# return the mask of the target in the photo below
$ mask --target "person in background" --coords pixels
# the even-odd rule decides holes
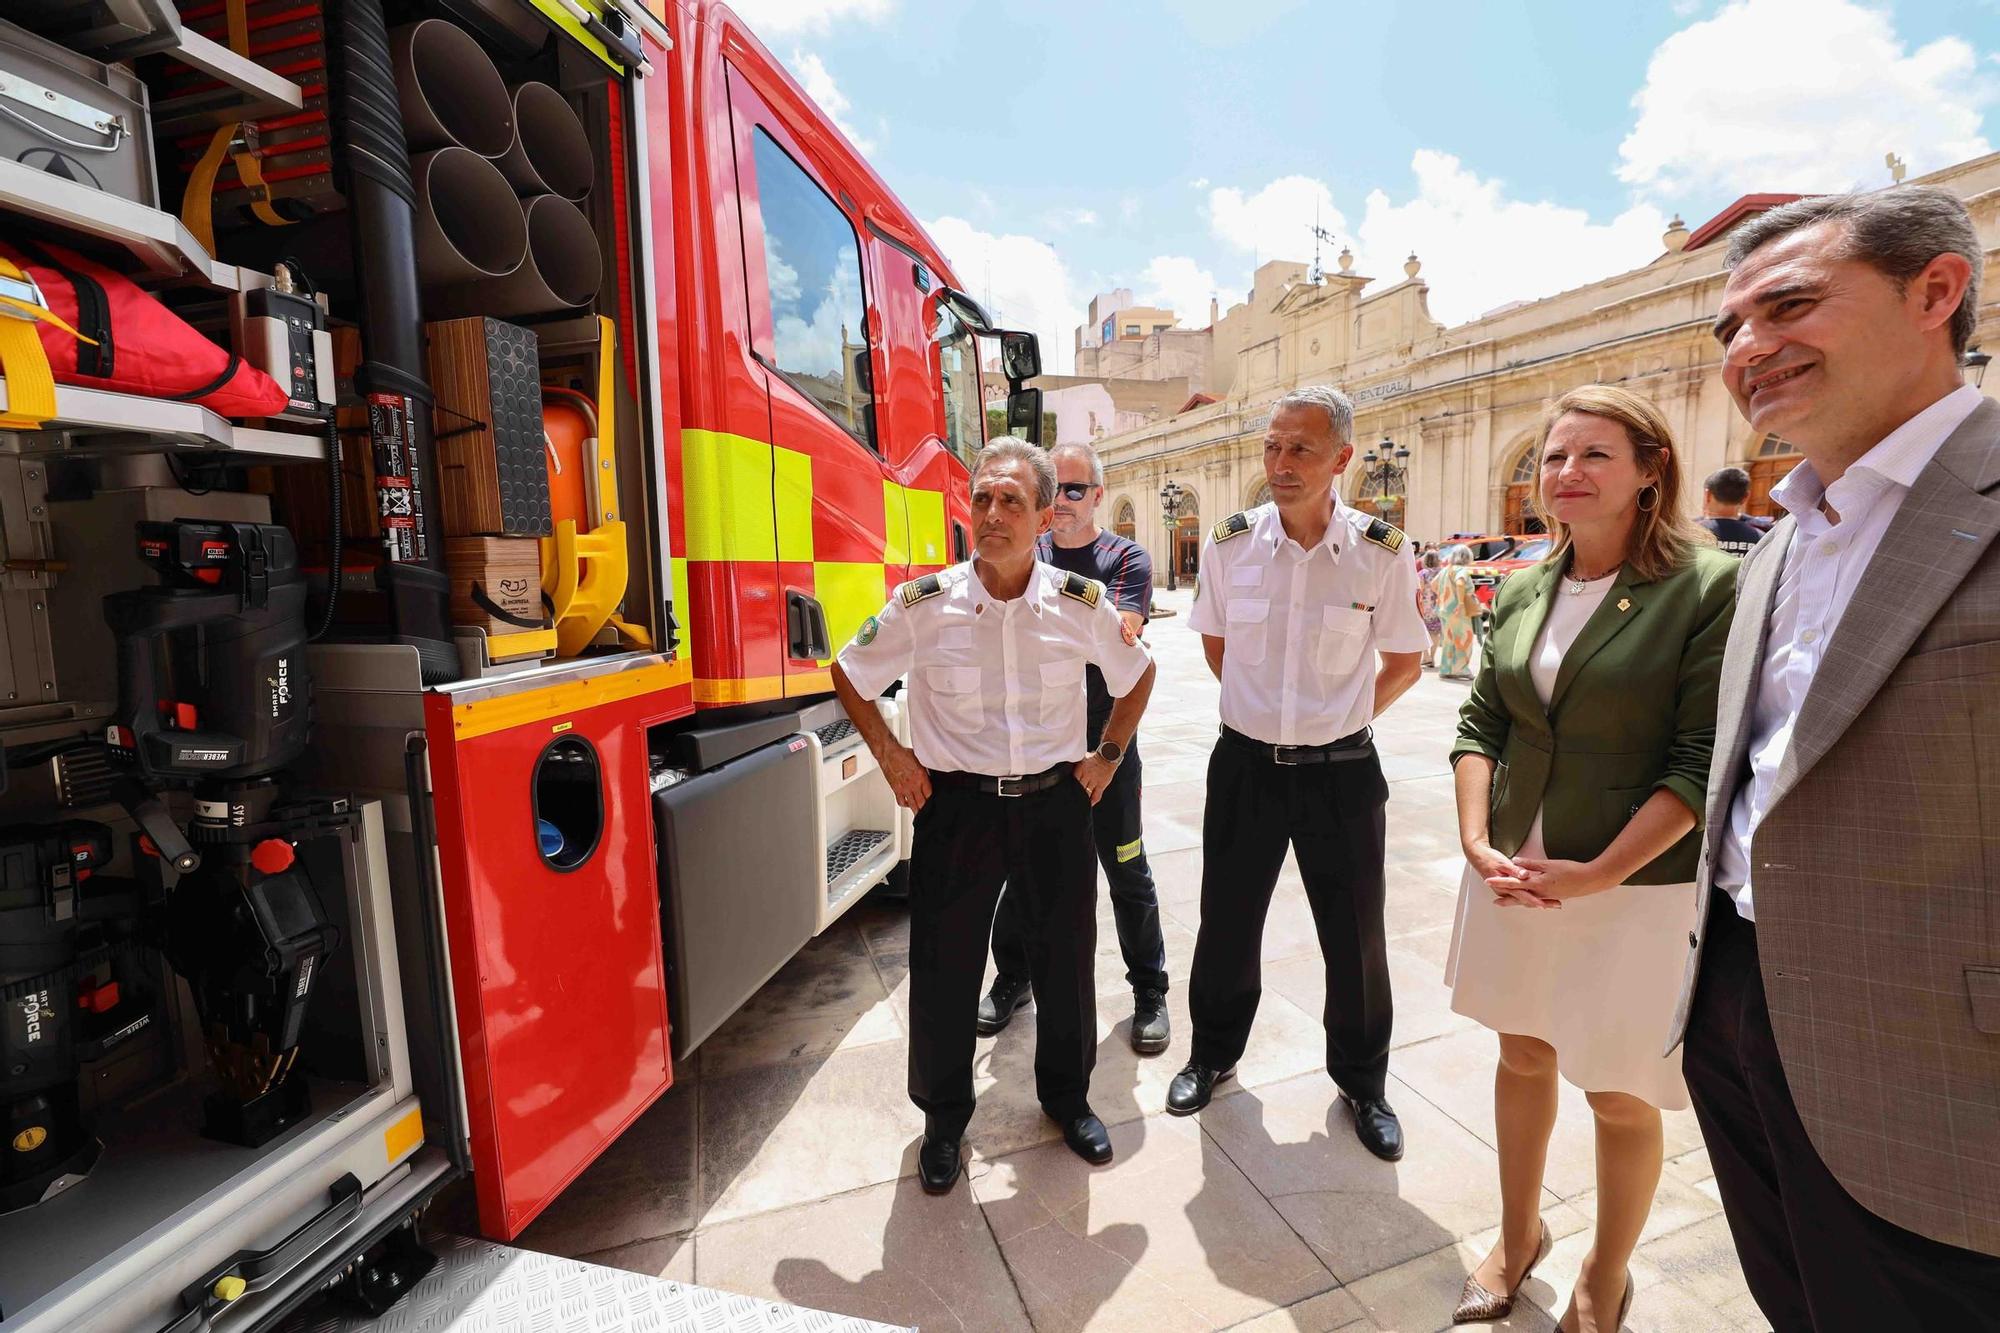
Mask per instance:
[[[2000,719],[2000,407],[1963,382],[1961,360],[1977,322],[1987,242],[1958,198],[1942,188],[1907,185],[1872,193],[1813,197],[1760,213],[1731,234],[1717,322],[1724,385],[1755,432],[1780,435],[1805,455],[1770,497],[1787,514],[1745,559],[1721,680],[1698,921],[1669,1047],[1684,1036],[1687,1081],[1749,1290],[1778,1330],[1995,1328],[2000,1309]]]
[[[1139,1054],[1158,1054],[1170,1045],[1165,948],[1154,884],[1142,841],[1140,758],[1135,735],[1091,815],[1097,857],[1108,883],[1121,950],[1135,998],[1129,1041]],[[1104,493],[1102,465],[1091,445],[1077,443],[1058,446],[1049,452],[1058,476],[1050,530],[1039,538],[1038,558],[1045,564],[1104,583],[1131,639],[1137,637],[1151,611],[1152,564],[1145,550],[1135,542],[1099,527],[1095,517]],[[996,974],[988,994],[980,1002],[976,1027],[981,1035],[997,1034],[1031,997],[1025,921],[1017,896],[1004,891],[993,922],[992,949]],[[1113,705],[1101,672],[1093,665],[1086,670],[1086,746],[1097,748]]]
[[[1435,655],[1436,668],[1440,678],[1462,680],[1471,679],[1471,660],[1476,638],[1476,626],[1481,607],[1472,577],[1467,567],[1472,559],[1470,548],[1462,544],[1451,547],[1433,584],[1437,594],[1440,624],[1440,633]]]
[[[1419,582],[1417,596],[1418,607],[1429,641],[1421,662],[1421,667],[1426,670],[1434,668],[1442,625],[1439,608],[1439,598],[1436,582],[1442,569],[1442,564],[1435,549],[1422,552],[1418,572]]]
[[[1496,593],[1493,628],[1451,754],[1466,865],[1446,972],[1453,1007],[1499,1034],[1494,1092],[1503,1216],[1500,1239],[1467,1279],[1454,1323],[1502,1319],[1549,1240],[1539,1212],[1560,1076],[1585,1091],[1596,1121],[1597,1224],[1563,1330],[1614,1330],[1633,1299],[1627,1266],[1649,1212],[1662,1167],[1662,1110],[1688,1106],[1678,1059],[1662,1056],[1659,1038],[1672,1014],[1694,902],[1694,880],[1722,654],[1730,621],[1737,560],[1708,548],[1681,510],[1680,472],[1666,419],[1650,401],[1616,386],[1584,386],[1560,397],[1543,421],[1537,506],[1555,539],[1548,558],[1509,577]]]
[[[1762,537],[1764,531],[1746,520],[1742,510],[1751,490],[1749,473],[1740,467],[1729,466],[1711,473],[1705,483],[1703,514],[1695,521],[1714,536],[1719,549],[1738,558],[1747,555]]]

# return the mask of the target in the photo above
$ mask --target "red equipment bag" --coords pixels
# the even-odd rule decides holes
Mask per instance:
[[[286,411],[289,396],[271,377],[205,337],[121,274],[65,248],[34,241],[0,242],[0,252],[15,262],[36,284],[48,310],[96,342],[94,346],[47,322],[36,324],[55,382],[94,389],[194,402],[229,418],[270,416]]]

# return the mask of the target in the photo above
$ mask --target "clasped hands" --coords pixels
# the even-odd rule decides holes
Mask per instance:
[[[1468,860],[1495,894],[1495,905],[1559,909],[1564,900],[1587,896],[1616,886],[1592,863],[1524,857],[1508,857],[1484,843],[1465,849]]]

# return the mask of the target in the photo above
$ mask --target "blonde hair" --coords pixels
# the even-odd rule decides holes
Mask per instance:
[[[1569,527],[1542,509],[1539,478],[1540,460],[1554,425],[1573,411],[1615,422],[1623,428],[1635,451],[1635,461],[1655,495],[1655,504],[1640,509],[1625,559],[1645,581],[1661,579],[1688,563],[1699,543],[1700,531],[1685,514],[1682,502],[1682,473],[1670,427],[1657,406],[1637,393],[1611,385],[1585,385],[1564,393],[1545,411],[1534,449],[1538,478],[1530,503],[1555,540],[1546,561],[1560,561],[1572,545]]]

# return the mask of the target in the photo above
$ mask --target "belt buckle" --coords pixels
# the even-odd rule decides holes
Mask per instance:
[[[1301,762],[1298,758],[1287,758],[1288,754],[1296,755],[1298,751],[1306,747],[1295,746],[1273,745],[1272,750],[1273,763],[1284,766],[1299,766]]]
[[[1017,798],[1026,795],[1025,791],[1019,789],[1018,785],[1026,780],[1020,775],[1003,776],[996,779],[995,794],[1002,797]],[[1016,789],[1008,790],[1009,784],[1017,784]]]

